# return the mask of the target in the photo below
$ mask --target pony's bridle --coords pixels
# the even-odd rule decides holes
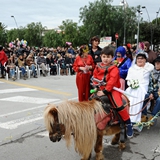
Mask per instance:
[[[51,141],[54,142],[58,141],[59,142],[61,140],[62,136],[62,132],[60,127],[60,123],[58,122],[55,124],[49,124],[53,127],[51,128],[56,128],[56,132],[53,134],[49,136]]]

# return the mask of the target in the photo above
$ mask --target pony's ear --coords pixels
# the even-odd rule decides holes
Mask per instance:
[[[49,114],[53,115],[54,119],[54,121],[58,121],[58,112],[56,108],[52,108],[51,110],[50,108]]]

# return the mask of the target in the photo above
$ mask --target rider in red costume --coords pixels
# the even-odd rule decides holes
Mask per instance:
[[[100,96],[107,95],[111,101],[114,107],[118,109],[117,110],[119,114],[125,123],[127,127],[127,135],[128,137],[132,137],[133,135],[132,125],[130,119],[129,114],[126,107],[123,106],[122,98],[122,94],[119,92],[113,89],[113,87],[115,87],[120,88],[121,84],[120,83],[120,78],[119,69],[113,64],[112,63],[114,53],[112,49],[113,48],[106,46],[108,47],[103,48],[101,55],[102,62],[98,63],[93,73],[93,85],[99,82],[94,81],[94,78],[97,79],[102,82],[98,89],[97,95]]]

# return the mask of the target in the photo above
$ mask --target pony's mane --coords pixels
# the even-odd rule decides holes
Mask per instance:
[[[92,150],[96,142],[97,136],[97,130],[94,117],[96,111],[102,113],[103,111],[102,106],[101,108],[101,103],[95,100],[91,100],[93,101],[80,102],[72,101],[65,101],[57,105],[49,104],[45,111],[45,116],[46,116],[45,120],[46,126],[51,124],[49,123],[54,123],[54,120],[49,120],[52,117],[47,117],[47,113],[54,108],[58,111],[58,115],[59,123],[60,123],[64,124],[65,128],[66,128],[64,137],[66,141],[67,147],[70,146],[71,142],[71,135],[72,131],[74,134],[74,138],[75,150],[79,152],[82,155],[88,155]],[[50,122],[46,122],[48,120],[46,120],[47,118]],[[48,128],[49,131],[52,128]]]

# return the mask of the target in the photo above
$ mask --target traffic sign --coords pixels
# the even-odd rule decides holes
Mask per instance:
[[[116,39],[120,38],[119,37],[118,33],[116,33],[115,36]]]

